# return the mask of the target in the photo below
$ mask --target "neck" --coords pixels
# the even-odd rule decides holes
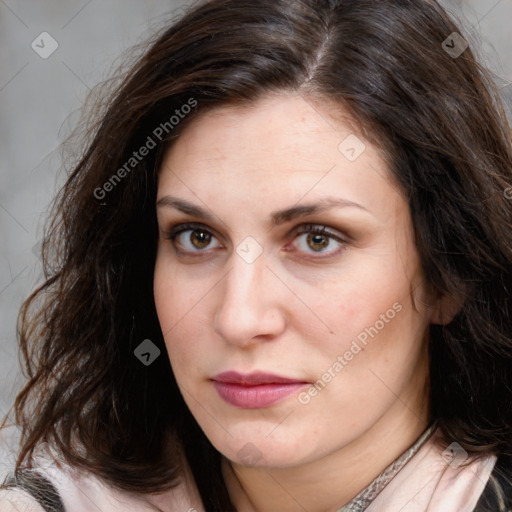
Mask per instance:
[[[415,442],[429,425],[428,407],[424,405],[429,402],[422,397],[423,402],[419,401],[414,409],[404,408],[404,402],[398,400],[384,416],[362,435],[350,443],[331,453],[310,463],[286,468],[245,467],[223,459],[222,464],[223,475],[232,501],[238,512],[295,512],[300,509],[315,512],[334,512],[347,503],[366,487],[388,466]]]

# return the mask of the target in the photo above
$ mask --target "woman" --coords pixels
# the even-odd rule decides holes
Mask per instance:
[[[14,405],[23,433],[16,474],[6,482],[1,511],[39,502],[43,510],[286,511],[511,511],[512,389],[511,357],[512,209],[507,192],[512,185],[512,156],[509,127],[491,83],[449,17],[436,2],[428,0],[257,1],[213,0],[194,7],[155,41],[104,106],[89,145],[61,191],[44,250],[57,246],[53,266],[47,258],[47,282],[23,304],[20,342],[31,378]]]

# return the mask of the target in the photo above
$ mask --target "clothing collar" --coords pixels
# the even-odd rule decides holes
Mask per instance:
[[[378,495],[392,479],[405,465],[431,436],[435,431],[437,425],[437,421],[433,421],[430,425],[416,441],[413,445],[404,452],[393,462],[386,468],[364,489],[348,503],[341,508],[336,512],[360,512],[365,510],[368,506]]]

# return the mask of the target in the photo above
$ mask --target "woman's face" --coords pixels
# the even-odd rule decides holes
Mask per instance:
[[[378,149],[358,135],[346,120],[330,117],[332,105],[315,103],[292,93],[266,96],[249,107],[223,107],[198,116],[167,153],[159,176],[157,210],[160,233],[154,278],[154,291],[157,311],[173,371],[186,403],[213,445],[236,464],[286,467],[317,460],[384,428],[400,430],[404,424],[425,424],[428,413],[428,357],[426,332],[432,313],[413,239],[413,230],[408,205],[395,184]]]

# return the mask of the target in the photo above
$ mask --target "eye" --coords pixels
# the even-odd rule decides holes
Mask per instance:
[[[294,241],[291,249],[287,246],[286,251],[291,252],[297,251],[312,254],[321,254],[327,257],[338,254],[346,246],[347,242],[341,235],[328,231],[326,226],[311,224],[307,224],[299,227],[294,234]],[[171,241],[178,252],[187,253],[206,253],[208,250],[223,247],[211,231],[201,224],[180,224],[171,229],[168,233],[165,234],[165,238]]]
[[[335,233],[328,231],[326,226],[308,224],[300,227],[298,231],[295,232],[296,239],[295,244],[298,248],[299,251],[311,254],[327,254],[327,256],[332,256],[339,253],[345,246],[347,242],[343,237]]]
[[[221,245],[217,240],[217,244],[211,245],[216,239],[214,235],[210,231],[200,224],[182,224],[172,229],[170,232],[165,235],[165,238],[173,242],[173,243],[178,250],[182,250],[182,252],[206,252],[203,250],[221,247]]]

